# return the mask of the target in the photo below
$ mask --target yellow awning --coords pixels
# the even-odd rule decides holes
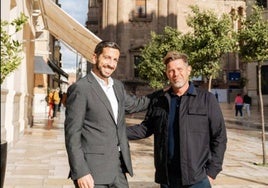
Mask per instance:
[[[59,40],[61,40],[67,44],[74,49],[90,62],[92,62],[92,56],[94,52],[95,46],[102,40],[87,29],[69,15],[51,0],[39,0],[42,15],[45,27],[53,36]]]

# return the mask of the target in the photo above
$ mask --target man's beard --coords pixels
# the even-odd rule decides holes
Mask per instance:
[[[179,81],[172,84],[172,85],[174,88],[179,89],[183,87],[187,82],[188,81]]]
[[[108,78],[111,76],[107,76],[103,74],[100,66],[99,65],[99,61],[97,61],[96,64],[96,68],[101,76],[104,78]]]

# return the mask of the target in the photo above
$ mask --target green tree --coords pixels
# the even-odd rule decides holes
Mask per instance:
[[[264,61],[268,59],[268,21],[263,19],[262,14],[263,8],[258,7],[253,5],[252,10],[252,14],[248,16],[242,23],[242,27],[239,32],[240,56],[241,59],[248,63],[257,62],[258,71],[258,86],[260,106],[261,110],[262,137],[263,159],[263,165],[267,164],[266,163],[266,159],[265,138],[265,127],[264,116],[263,101],[261,83],[261,67]]]
[[[191,65],[193,69],[191,76],[206,76],[209,80],[209,89],[210,91],[212,78],[216,77],[220,69],[221,58],[224,53],[233,51],[237,41],[233,31],[231,17],[227,14],[223,14],[220,19],[213,11],[203,11],[202,13],[196,5],[191,7],[193,13],[192,16],[188,16],[187,21],[188,26],[192,28],[192,31],[184,35],[179,31],[170,27],[166,27],[163,34],[157,34],[153,32],[151,35],[151,40],[144,48],[141,53],[143,60],[138,67],[140,77],[149,81],[150,85],[155,88],[161,87],[167,83],[167,80],[164,71],[164,67],[162,60],[168,51],[173,50],[177,50],[185,53],[189,55]]]
[[[0,83],[2,84],[5,78],[12,72],[17,69],[21,62],[22,58],[19,53],[22,51],[22,44],[17,40],[12,39],[12,36],[21,30],[23,26],[27,21],[28,17],[26,17],[22,12],[19,17],[11,22],[1,20],[1,78]],[[15,32],[12,34],[8,34],[8,30],[10,26],[16,27],[15,28]]]
[[[209,80],[208,89],[210,92],[212,79],[216,77],[221,67],[221,58],[225,53],[234,51],[236,44],[236,39],[233,30],[231,18],[230,14],[224,14],[219,17],[211,10],[202,11],[196,6],[190,6],[193,14],[187,17],[187,24],[192,30],[183,36],[184,44],[182,49],[185,49],[187,54],[189,55],[191,64],[193,69],[193,76],[205,76]]]
[[[149,81],[149,85],[154,88],[160,88],[167,84],[167,79],[165,73],[165,67],[162,61],[167,52],[171,50],[178,50],[180,51],[182,46],[181,33],[174,29],[170,27],[165,27],[163,34],[157,34],[154,32],[151,33],[151,40],[145,47],[142,51],[141,54],[142,58],[142,62],[138,65],[139,75],[142,79],[147,80]]]

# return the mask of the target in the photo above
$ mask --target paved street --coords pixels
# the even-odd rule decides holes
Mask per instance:
[[[34,126],[31,128],[27,128],[19,141],[9,149],[8,154],[6,174],[4,188],[73,188],[72,180],[67,179],[69,169],[68,165],[66,152],[64,144],[64,132],[63,127],[64,117],[64,113],[61,112],[58,119],[54,120],[50,126],[45,114],[36,114],[34,117]],[[262,162],[262,148],[260,122],[260,114],[256,108],[253,108],[251,117],[238,118],[234,117],[234,111],[230,104],[221,104],[223,112],[225,117],[228,134],[228,145],[224,162],[223,170],[215,181],[213,187],[218,188],[261,188],[268,187],[268,166],[264,167],[260,165]],[[130,188],[155,188],[160,187],[154,183],[153,150],[153,138],[152,137],[142,140],[130,142],[134,172],[134,177],[128,177],[130,184]],[[128,115],[126,119],[129,125],[141,122],[142,114]],[[265,107],[265,113],[266,131],[268,128],[268,109]],[[267,130],[266,132],[266,151],[268,148]]]

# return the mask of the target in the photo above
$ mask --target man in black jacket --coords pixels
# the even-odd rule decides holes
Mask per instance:
[[[144,121],[139,125],[131,126],[127,128],[127,135],[130,140],[145,138],[154,134],[154,143],[155,181],[161,185],[161,188],[207,188],[211,186],[213,180],[222,169],[222,166],[227,140],[226,130],[223,116],[219,105],[215,97],[212,93],[196,88],[189,80],[189,76],[191,72],[191,67],[188,63],[188,59],[187,55],[179,53],[175,51],[167,52],[164,62],[166,66],[166,74],[170,82],[171,88],[161,95],[151,101],[150,106],[148,110]]]

